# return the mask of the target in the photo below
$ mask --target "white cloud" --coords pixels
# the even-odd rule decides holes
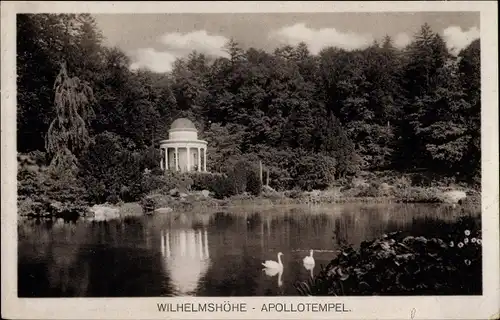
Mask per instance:
[[[393,42],[395,47],[398,48],[402,49],[404,48],[411,43],[412,39],[411,38],[408,34],[404,33],[399,33],[394,37],[394,41]]]
[[[295,46],[301,42],[307,44],[311,53],[316,54],[324,48],[333,46],[349,50],[361,49],[368,46],[373,43],[373,36],[365,34],[359,34],[348,32],[342,32],[332,28],[313,29],[306,26],[305,23],[298,23],[296,24],[273,31],[269,34],[269,38],[276,40],[282,43]]]
[[[224,45],[228,42],[229,39],[223,36],[217,35],[210,35],[204,30],[199,30],[185,34],[177,33],[167,33],[160,37],[160,42],[168,47],[172,50],[188,54],[194,50],[208,55],[219,56],[226,56],[226,53],[223,49]]]
[[[480,37],[480,30],[476,27],[472,27],[468,30],[464,31],[458,26],[450,26],[443,31],[443,36],[448,48],[452,53],[457,54],[463,49],[467,47],[472,42]]]
[[[155,72],[161,73],[168,72],[172,70],[172,66],[178,56],[170,52],[164,51],[158,51],[152,48],[142,48],[137,50],[133,55],[133,62],[130,68],[134,70],[141,68],[145,68]]]
[[[177,58],[182,58],[188,56],[191,52],[196,51],[211,56],[227,56],[227,53],[222,49],[228,40],[226,37],[217,35],[210,35],[204,30],[199,30],[184,34],[178,33],[167,33],[158,38],[158,42],[165,47],[165,50],[157,50],[153,48],[141,48],[132,53],[133,61],[131,68],[133,70],[140,68],[145,68],[157,72],[162,73],[171,71],[173,64]]]

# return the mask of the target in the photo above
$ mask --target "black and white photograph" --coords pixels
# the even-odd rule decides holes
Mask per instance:
[[[179,303],[168,303],[170,297],[281,298],[284,304],[290,296],[314,301],[315,297],[361,297],[486,296],[485,258],[487,241],[498,241],[498,182],[494,182],[496,205],[484,205],[484,174],[498,177],[498,171],[484,171],[484,147],[498,153],[498,146],[486,141],[482,118],[486,107],[498,112],[498,101],[486,102],[482,99],[483,27],[481,11],[456,11],[450,6],[450,11],[300,12],[85,12],[20,12],[14,13],[15,65],[12,119],[15,165],[8,168],[15,185],[11,228],[17,242],[14,262],[16,298],[164,298],[153,303],[157,316],[179,311]],[[338,312],[354,312],[348,303],[331,305]],[[489,239],[483,234],[490,220],[495,229]],[[493,220],[485,219],[484,207],[497,212]],[[277,312],[277,303],[254,310]],[[488,161],[498,170],[498,154]],[[2,176],[8,171],[2,150]],[[489,135],[498,136],[498,127],[489,127]],[[497,79],[497,61],[493,67],[490,76]],[[4,204],[2,200],[2,231],[4,227]]]

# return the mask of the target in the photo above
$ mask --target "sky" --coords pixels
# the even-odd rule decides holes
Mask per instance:
[[[397,48],[406,46],[424,23],[428,23],[433,30],[443,36],[451,52],[457,53],[480,36],[480,20],[478,12],[427,12],[403,13],[391,12],[351,13],[213,13],[165,14],[94,14],[96,21],[104,36],[106,45],[120,47],[132,60],[131,69],[146,68],[156,72],[169,72],[175,60],[186,56],[194,50],[213,56],[226,56],[223,46],[230,38],[234,38],[243,48],[253,47],[270,51],[281,45],[287,44],[294,45],[304,41],[314,55],[325,47],[334,46],[350,50],[363,48],[388,35],[392,37]]]

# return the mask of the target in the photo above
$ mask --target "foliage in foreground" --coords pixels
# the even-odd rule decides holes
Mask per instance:
[[[338,254],[314,279],[296,284],[296,288],[301,295],[352,295],[356,296],[373,295],[459,295],[482,294],[482,251],[480,227],[479,219],[467,217],[444,229],[432,230],[424,236],[414,236],[404,232],[396,232],[385,235],[378,239],[363,242],[358,250],[350,246],[343,247]]]

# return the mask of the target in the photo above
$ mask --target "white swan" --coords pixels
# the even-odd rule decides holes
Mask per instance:
[[[283,269],[283,265],[281,260],[281,256],[283,255],[280,251],[277,256],[278,258],[278,262],[270,260],[265,261],[265,262],[261,264],[264,266],[263,270],[267,276],[268,276],[272,277],[278,274],[278,287],[281,287],[283,284],[282,279]]]
[[[277,254],[278,262],[272,260],[268,260],[261,264],[266,268],[262,270],[264,270],[268,273],[268,272],[272,273],[274,271],[270,270],[265,270],[266,269],[273,269],[277,271],[278,270],[283,269],[283,265],[281,260],[281,256],[284,254],[280,252]],[[275,274],[278,272],[274,273]]]
[[[308,269],[309,269],[315,265],[315,261],[313,257],[313,252],[314,252],[311,248],[310,253],[310,255],[305,257],[303,260],[303,263],[307,270]]]

